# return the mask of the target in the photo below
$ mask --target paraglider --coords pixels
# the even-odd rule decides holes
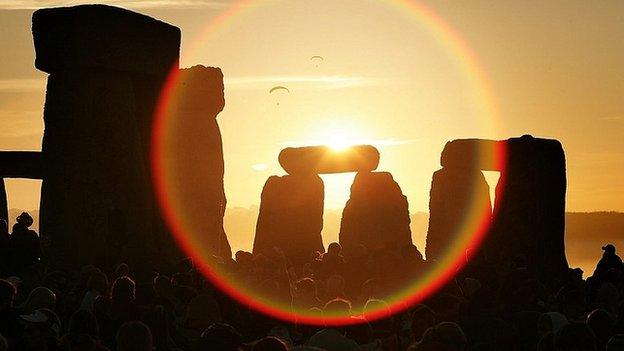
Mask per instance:
[[[283,86],[274,86],[274,87],[270,89],[269,93],[273,93],[275,91],[280,90],[284,90],[289,93],[290,93],[290,90],[287,88]]]
[[[269,94],[271,94],[277,91],[283,91],[290,94],[290,90],[286,87],[282,86],[275,86],[269,90]],[[278,107],[280,104],[278,100],[277,105]]]
[[[310,56],[310,61],[314,62],[315,63],[315,67],[318,67],[320,62],[324,61],[324,58],[322,56],[316,55],[311,57]]]

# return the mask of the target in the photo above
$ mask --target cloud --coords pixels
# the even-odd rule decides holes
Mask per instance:
[[[304,76],[254,76],[232,77],[225,77],[224,82],[226,89],[241,90],[247,90],[264,89],[276,85],[284,85],[290,88],[305,89],[335,89],[355,87],[368,86],[374,85],[378,83],[377,79],[366,77],[333,75],[333,76]]]
[[[29,9],[36,9],[48,7],[71,6],[82,4],[90,4],[97,3],[137,9],[154,8],[173,8],[186,9],[203,8],[220,9],[228,7],[235,2],[232,0],[150,0],[109,0],[105,1],[65,0],[0,0],[0,9],[8,10]]]
[[[46,83],[46,78],[23,78],[21,79],[0,79],[0,93],[5,92],[24,92],[45,91]]]

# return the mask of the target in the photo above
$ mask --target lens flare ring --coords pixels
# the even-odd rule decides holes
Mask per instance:
[[[307,311],[295,310],[288,305],[267,299],[259,298],[257,292],[227,276],[206,251],[202,249],[198,234],[190,231],[191,226],[180,209],[182,200],[172,196],[171,189],[176,172],[169,167],[171,154],[167,148],[170,119],[168,107],[176,98],[176,82],[179,75],[177,67],[172,70],[162,91],[155,115],[152,137],[152,172],[156,196],[164,218],[180,247],[193,259],[200,270],[213,284],[233,298],[255,310],[282,320],[307,324],[335,326],[357,323],[363,321],[339,313],[320,316]],[[474,99],[484,122],[493,136],[496,130],[496,106],[484,72],[474,52],[458,33],[437,14],[433,10],[418,2],[406,0],[386,0],[381,2],[395,8],[401,13],[409,17],[428,31],[441,44],[448,54],[457,58],[457,63],[471,85]],[[471,209],[465,216],[464,224],[458,238],[448,250],[443,258],[418,279],[386,299],[391,313],[398,313],[426,299],[450,281],[465,264],[471,252],[481,244],[489,228],[490,219],[477,214],[479,210]],[[234,4],[213,20],[204,30],[190,48],[188,56],[193,57],[193,53],[207,40],[218,33],[220,29],[231,24],[252,10],[254,6],[264,0],[243,0]],[[387,310],[379,309],[366,312],[365,319],[372,320],[387,317]],[[494,150],[496,159],[500,165],[505,165],[505,149]]]

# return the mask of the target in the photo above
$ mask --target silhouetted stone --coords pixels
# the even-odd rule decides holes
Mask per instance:
[[[349,146],[342,150],[335,150],[327,146],[313,146],[294,148],[287,148],[281,151],[279,155],[279,161],[281,166],[290,174],[313,174],[372,171],[376,169],[379,163],[380,156],[378,151],[375,147],[368,145]]]
[[[482,203],[485,209],[486,187],[482,176],[476,173],[480,169],[502,171],[497,187],[491,227],[483,245],[487,258],[501,267],[509,267],[516,257],[522,257],[528,268],[537,272],[543,281],[551,281],[565,273],[568,266],[565,254],[565,197],[566,189],[565,156],[561,145],[557,140],[539,139],[528,135],[501,141],[471,139],[454,141],[447,144],[441,158],[443,169],[435,173],[431,191],[430,208],[430,224],[427,242],[427,259],[439,257],[441,251],[439,243],[451,242],[455,236],[454,232],[464,219],[471,216],[468,207],[471,201],[462,200],[473,198],[476,204]],[[504,151],[506,158],[499,157]],[[465,153],[462,158],[462,149]]]
[[[226,203],[223,180],[224,174],[224,165],[221,136],[216,118],[218,113],[222,111],[225,103],[224,97],[223,74],[219,68],[196,66],[180,70],[175,90],[177,98],[172,101],[168,138],[165,142],[174,157],[170,157],[171,167],[175,172],[174,186],[169,191],[173,199],[180,199],[180,210],[188,224],[187,230],[201,237],[205,249],[213,254],[226,258],[231,258],[231,250],[223,226],[223,219]]]
[[[92,263],[97,257],[104,256],[105,240],[109,235],[105,222],[108,212],[116,207],[129,218],[128,225],[128,247],[124,247],[124,256],[139,256],[144,260],[153,248],[150,244],[151,224],[153,207],[149,179],[149,175],[139,137],[140,133],[135,117],[133,88],[131,80],[123,73],[107,72],[67,71],[49,76],[44,111],[45,129],[42,146],[43,160],[45,168],[41,194],[40,230],[42,234],[50,236],[52,256],[60,264],[77,264]]]
[[[42,179],[43,175],[43,166],[41,160],[41,152],[31,151],[0,151],[0,178],[15,178],[38,179]]]
[[[114,235],[106,222],[111,212],[124,214],[128,236],[116,257],[147,265],[152,260],[164,260],[174,244],[163,230],[153,196],[149,167],[152,120],[155,107],[168,72],[178,65],[180,33],[177,27],[123,9],[98,5],[87,5],[74,7],[37,10],[33,15],[33,35],[36,52],[36,67],[49,73],[44,112],[45,129],[42,146],[43,182],[42,186],[40,232],[50,238],[49,256],[54,258],[56,265],[83,265],[110,256],[104,244]]]
[[[4,180],[3,178],[0,178],[0,219],[4,219],[8,224],[8,204],[7,200],[5,187]]]
[[[287,175],[282,177],[274,176],[269,177],[262,191],[260,209],[257,224],[253,250],[253,254],[262,254],[274,258],[276,254],[274,247],[278,248],[286,254],[288,258],[295,262],[302,263],[309,260],[312,254],[317,251],[324,252],[321,234],[323,223],[324,183],[318,175]]]
[[[502,167],[502,154],[504,146],[504,141],[500,141],[477,139],[460,139],[447,142],[442,152],[440,160],[442,167],[464,168],[469,168],[477,170],[492,171],[500,171]]]
[[[489,221],[491,217],[491,204],[489,194],[489,187],[481,171],[473,168],[447,167],[434,172],[430,192],[429,213],[430,213],[425,255],[427,260],[442,260],[451,247],[460,240],[465,240],[476,232],[483,220]]]
[[[81,5],[81,6],[41,9],[34,12],[32,18],[33,24],[32,29],[36,54],[35,67],[48,73],[89,68],[100,70],[105,69],[162,76],[166,75],[172,68],[177,67],[181,35],[179,28],[144,15],[120,8],[103,5]]]
[[[564,151],[559,141],[525,136],[518,138],[512,138],[507,141],[507,162],[496,189],[496,195],[491,233],[486,244],[488,255],[502,262],[508,262],[517,256],[522,256],[530,269],[535,270],[544,281],[554,282],[554,278],[561,277],[566,272],[568,265],[565,254],[565,214],[566,170]]]
[[[398,249],[412,244],[408,203],[399,186],[394,180],[391,174],[387,172],[360,172],[356,176],[352,185],[350,197],[343,211],[339,236],[339,240],[346,257],[358,250],[361,244],[369,250],[374,250],[388,247]]]

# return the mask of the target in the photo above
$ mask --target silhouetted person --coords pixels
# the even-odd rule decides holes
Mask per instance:
[[[256,342],[253,346],[252,351],[288,351],[289,349],[287,345],[283,341],[276,337],[268,336]]]
[[[17,293],[16,288],[11,283],[4,279],[0,279],[0,335],[4,336],[8,341],[10,345],[15,345],[21,335],[22,327],[19,321],[19,315],[13,305],[16,293]]]
[[[18,272],[23,270],[23,269],[39,262],[41,255],[41,247],[39,237],[35,231],[28,229],[33,223],[32,217],[27,213],[23,211],[16,219],[16,223],[13,227],[10,244],[12,253],[12,262],[13,270]]]
[[[621,258],[616,254],[616,249],[614,245],[609,244],[601,248],[604,252],[602,257],[598,263],[593,275],[594,277],[601,278],[604,276],[606,272],[613,268],[624,271],[624,265]]]
[[[8,229],[8,224],[5,219],[0,219],[0,276],[6,276],[8,273],[10,262],[10,235]]]
[[[59,333],[61,329],[61,322],[57,315],[49,309],[44,308],[37,310],[30,314],[20,316],[21,320],[24,325],[23,338],[23,345],[19,348],[26,351],[61,351],[58,345],[59,337]]]
[[[117,347],[117,351],[153,351],[153,343],[151,331],[147,325],[139,321],[131,321],[126,323],[125,323],[120,327],[116,337]]]

